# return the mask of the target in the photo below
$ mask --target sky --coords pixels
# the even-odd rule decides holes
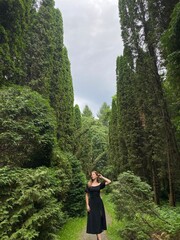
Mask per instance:
[[[71,63],[71,70],[74,90],[75,104],[78,104],[82,112],[85,105],[88,105],[95,117],[104,102],[111,106],[112,97],[116,92],[116,60],[117,56],[122,55],[123,47],[123,43],[122,43],[118,9],[118,0],[55,0],[55,6],[60,9],[63,18],[64,34],[64,43],[67,48],[69,59]]]

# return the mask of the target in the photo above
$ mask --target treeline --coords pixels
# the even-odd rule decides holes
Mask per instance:
[[[179,93],[180,86],[179,75],[180,63],[179,59],[180,44],[179,46],[180,33],[179,29],[180,25],[180,6],[179,1],[175,0],[170,2],[165,0],[157,1],[147,0],[129,1],[119,0],[119,10],[124,50],[123,56],[117,58],[116,72],[117,80],[117,93],[112,102],[112,110],[110,120],[109,143],[109,161],[112,166],[112,176],[115,180],[119,173],[130,170],[152,186],[154,193],[154,200],[158,205],[162,199],[169,199],[170,205],[174,206],[180,195],[180,161],[178,149],[180,145],[179,138]]]
[[[0,2],[0,124],[1,130],[0,143],[0,239],[55,239],[57,232],[63,225],[68,217],[84,215],[84,198],[85,178],[80,161],[76,157],[74,153],[76,149],[75,133],[79,122],[75,117],[73,86],[67,50],[63,42],[63,23],[60,11],[54,7],[54,0],[6,0]]]
[[[77,121],[76,129],[75,134],[75,141],[74,154],[80,161],[84,172],[89,179],[89,173],[94,169],[101,172],[107,172],[109,168],[108,163],[108,126],[110,111],[110,107],[105,103],[103,103],[100,109],[98,114],[98,118],[94,118],[93,114],[90,108],[86,105],[81,113],[77,104],[75,107],[75,117]]]

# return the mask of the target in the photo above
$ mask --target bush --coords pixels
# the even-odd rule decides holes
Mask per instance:
[[[118,181],[113,184],[113,200],[115,204],[116,208],[116,214],[117,218],[123,222],[122,227],[119,231],[119,233],[124,240],[137,240],[156,239],[155,236],[159,237],[159,239],[170,239],[177,234],[180,230],[180,215],[176,214],[175,209],[171,210],[165,212],[155,205],[153,201],[153,196],[151,188],[147,183],[141,181],[139,177],[130,172],[124,172],[118,176]]]
[[[84,215],[85,211],[85,190],[86,180],[85,175],[82,171],[82,167],[80,161],[74,156],[71,153],[63,152],[57,147],[53,150],[52,158],[52,162],[51,160],[52,165],[64,170],[64,174],[68,177],[68,184],[70,183],[69,191],[67,192],[67,196],[64,203],[64,207],[63,210],[71,217],[80,217]]]
[[[50,106],[48,102],[40,96],[37,92],[33,92],[29,88],[25,87],[13,86],[14,87],[5,88],[1,89],[0,96],[0,124],[1,128],[0,141],[1,142],[0,149],[0,166],[24,167],[28,167],[49,166],[51,153],[55,142],[56,119],[53,110]]]
[[[79,217],[84,215],[85,213],[85,184],[86,186],[85,180],[86,182],[85,176],[82,171],[82,169],[80,161],[74,156],[70,154],[69,153],[68,158],[72,168],[72,175],[71,182],[67,198],[65,204],[65,209],[70,217]]]
[[[68,177],[63,174],[63,170],[52,168],[41,167],[36,169],[12,169],[5,167],[0,169],[0,187],[1,191],[0,196],[0,240],[11,239],[24,239],[28,240],[32,239],[45,240],[49,240],[54,239],[55,234],[62,226],[66,220],[66,216],[62,210],[62,204],[65,200],[69,188]]]

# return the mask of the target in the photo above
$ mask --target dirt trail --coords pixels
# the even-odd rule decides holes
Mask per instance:
[[[96,235],[92,234],[87,234],[86,232],[86,228],[85,228],[82,233],[81,235],[81,239],[78,240],[97,240]],[[107,212],[106,210],[106,214],[107,228],[109,227],[107,226],[111,224],[111,218]],[[107,235],[105,230],[102,234],[102,240],[108,240]]]

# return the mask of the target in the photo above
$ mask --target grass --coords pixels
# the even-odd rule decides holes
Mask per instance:
[[[81,236],[82,232],[86,225],[86,217],[82,217],[84,218],[73,218],[69,220],[68,221],[63,227],[60,231],[56,240],[81,240]]]
[[[82,218],[73,218],[68,220],[68,221],[59,232],[58,237],[55,239],[58,240],[82,240],[81,237],[81,235],[86,226],[86,220],[87,222],[86,216]],[[119,235],[118,232],[118,230],[122,224],[122,223],[116,220],[115,215],[114,206],[110,198],[110,195],[107,195],[103,194],[102,196],[106,211],[109,216],[110,216],[111,220],[111,224],[108,225],[107,236],[108,236],[108,240],[122,240]]]
[[[114,205],[111,200],[110,195],[103,195],[103,200],[105,207],[105,208],[111,219],[111,223],[112,224],[108,225],[107,235],[109,240],[121,240],[123,239],[119,236],[118,229],[122,228],[121,227],[122,223],[116,219],[115,214]]]

